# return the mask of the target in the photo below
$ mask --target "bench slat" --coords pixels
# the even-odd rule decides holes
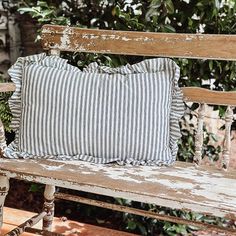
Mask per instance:
[[[206,59],[229,60],[236,60],[236,35],[196,34],[157,33],[147,32],[117,31],[108,30],[86,29],[75,27],[70,27],[54,25],[44,25],[42,29],[42,45],[45,50],[54,49],[61,51],[86,52],[98,53],[134,55],[167,57],[184,58]]]
[[[180,89],[182,89],[184,96],[184,100],[187,101],[200,103],[204,104],[203,103],[214,105],[230,105],[235,106],[236,104],[236,93],[235,91],[231,92],[215,91],[214,91],[207,89],[196,87],[183,87]]]
[[[184,99],[186,102],[191,101],[189,102],[205,103],[215,105],[230,105],[235,106],[236,104],[236,92],[232,92],[212,91],[207,89],[195,87],[182,87],[183,95],[184,95]],[[15,91],[15,87],[14,83],[0,83],[0,92],[4,92]]]
[[[0,83],[0,92],[8,92],[15,91],[15,84],[13,83]]]
[[[236,176],[231,172],[226,172],[222,170],[216,170],[209,167],[196,168],[190,163],[177,162],[174,166],[168,167],[137,166],[133,167],[128,166],[108,165],[99,165],[87,162],[79,161],[64,162],[62,161],[36,160],[22,160],[0,159],[0,172],[6,174],[10,177],[68,188],[72,189],[115,197],[119,197],[132,200],[155,204],[178,209],[184,209],[202,213],[206,213],[221,217],[236,218]]]

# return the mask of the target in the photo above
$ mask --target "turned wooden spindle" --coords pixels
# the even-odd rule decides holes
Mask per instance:
[[[50,231],[51,231],[52,225],[54,214],[54,200],[55,186],[51,185],[46,185],[45,187],[44,196],[45,200],[44,205],[44,211],[48,213],[47,214],[43,219],[43,230]]]
[[[200,165],[202,160],[202,156],[203,138],[203,130],[204,120],[206,108],[206,104],[200,104],[199,110],[198,113],[198,121],[197,132],[195,138],[195,150],[194,161]]]
[[[231,140],[231,127],[233,119],[233,110],[231,106],[228,106],[226,111],[225,118],[225,134],[223,148],[222,164],[223,168],[228,169],[229,164],[230,160],[230,156]]]
[[[0,235],[2,235],[1,233],[1,229],[3,222],[3,209],[5,201],[6,195],[8,194],[9,188],[9,178],[7,176],[1,175],[0,176]]]
[[[3,155],[3,151],[6,147],[7,146],[6,144],[5,133],[3,124],[0,118],[0,152],[1,156]]]

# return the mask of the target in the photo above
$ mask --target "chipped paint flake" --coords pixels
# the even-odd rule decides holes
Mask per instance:
[[[56,170],[61,169],[64,165],[64,164],[56,166],[43,164],[38,164],[41,166],[45,169],[53,171]]]
[[[132,39],[125,37],[120,38],[124,41],[128,41],[132,40]]]
[[[70,44],[71,43],[70,40],[69,33],[73,33],[68,29],[70,28],[66,28],[63,32],[63,33],[60,39],[61,47],[63,48],[67,48]]]

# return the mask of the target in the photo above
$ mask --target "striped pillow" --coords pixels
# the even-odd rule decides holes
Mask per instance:
[[[111,68],[93,63],[82,71],[68,64],[67,61],[58,57],[41,54],[20,59],[10,68],[9,73],[16,86],[16,90],[9,102],[13,115],[12,127],[16,133],[16,140],[5,149],[5,155],[10,158],[52,158],[66,160],[83,160],[98,163],[116,162],[120,164],[140,164],[153,165],[170,164],[174,162],[177,152],[177,141],[180,136],[178,120],[182,116],[184,109],[182,99],[182,94],[177,84],[179,76],[179,68],[174,61],[164,58],[146,60],[133,65],[128,65],[117,68]]]

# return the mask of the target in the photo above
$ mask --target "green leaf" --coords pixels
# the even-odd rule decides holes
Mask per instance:
[[[46,1],[37,1],[37,6],[48,8],[49,7]]]
[[[164,25],[163,27],[163,31],[166,32],[172,33],[176,32],[175,28],[170,25]]]
[[[213,68],[213,61],[211,59],[209,62],[209,68],[212,72]]]
[[[132,230],[136,229],[137,225],[134,221],[131,220],[129,221],[128,222],[127,228],[131,230]]]
[[[167,0],[165,3],[166,8],[168,13],[171,14],[173,14],[175,9],[174,10],[174,6],[172,0]]]
[[[20,12],[20,14],[27,13],[34,12],[36,11],[32,8],[20,8],[19,7],[18,12]]]

